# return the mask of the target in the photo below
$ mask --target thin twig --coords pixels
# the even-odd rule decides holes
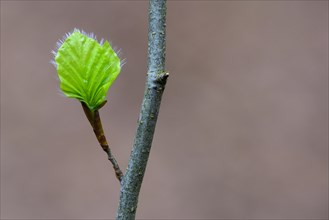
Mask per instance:
[[[115,158],[112,153],[105,136],[100,117],[98,110],[92,111],[90,111],[88,107],[82,102],[81,103],[84,111],[90,123],[93,128],[94,132],[99,143],[103,150],[107,153],[109,161],[112,163],[117,179],[121,182],[122,178],[123,178],[123,174]]]
[[[149,11],[148,55],[148,69],[147,80],[140,115],[133,147],[126,173],[122,180],[121,185],[120,200],[117,215],[117,219],[128,220],[133,220],[135,217],[138,201],[139,194],[151,148],[153,138],[158,115],[160,107],[161,99],[167,79],[169,75],[165,70],[165,59],[166,13],[166,0],[150,0]]]

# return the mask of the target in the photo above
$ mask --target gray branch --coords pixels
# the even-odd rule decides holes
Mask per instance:
[[[120,200],[117,215],[117,219],[133,220],[135,217],[139,194],[143,179],[151,147],[160,106],[162,96],[165,86],[169,74],[165,72],[165,60],[166,12],[166,0],[150,0],[149,9],[149,20],[148,43],[148,71],[147,78],[142,105],[137,127],[137,130],[127,170],[123,178],[121,183]]]

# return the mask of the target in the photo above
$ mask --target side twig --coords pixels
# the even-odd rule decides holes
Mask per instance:
[[[165,72],[165,60],[166,12],[166,0],[150,0],[149,9],[148,58],[148,72],[144,95],[135,138],[131,155],[126,173],[121,182],[120,200],[117,215],[117,219],[131,220],[135,219],[136,212],[139,194],[143,179],[150,151],[154,133],[160,106],[162,96],[165,86],[169,74]]]
[[[112,163],[117,179],[121,182],[123,175],[123,174],[119,166],[110,149],[105,136],[104,133],[100,117],[98,110],[92,111],[90,111],[88,107],[82,102],[81,103],[86,116],[88,119],[93,129],[97,139],[103,150],[107,153],[109,161]]]

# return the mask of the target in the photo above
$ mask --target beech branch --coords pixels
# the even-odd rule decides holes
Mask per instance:
[[[117,219],[131,220],[135,218],[139,194],[151,148],[153,138],[159,111],[162,95],[169,75],[165,70],[165,50],[166,46],[165,42],[166,32],[166,0],[149,0],[149,19],[148,42],[148,70],[145,89],[135,138],[126,173],[121,182],[120,200],[117,215]]]

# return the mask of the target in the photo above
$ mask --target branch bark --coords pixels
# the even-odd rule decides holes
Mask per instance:
[[[139,194],[143,179],[151,147],[158,115],[162,96],[165,86],[169,74],[165,70],[165,60],[166,14],[166,0],[150,0],[149,5],[149,19],[148,42],[148,70],[146,83],[142,105],[138,122],[136,134],[126,173],[122,179],[121,184],[119,208],[117,214],[117,219],[131,220],[135,219],[136,212]]]

